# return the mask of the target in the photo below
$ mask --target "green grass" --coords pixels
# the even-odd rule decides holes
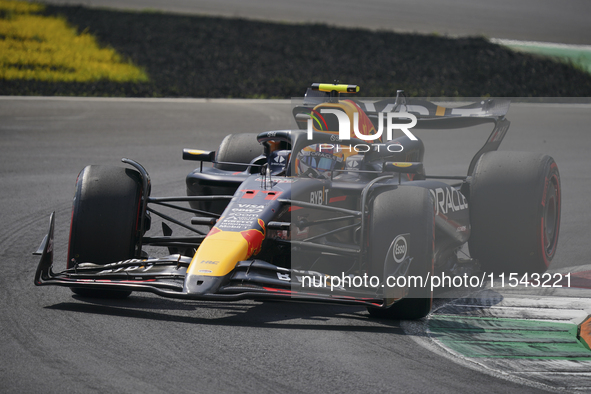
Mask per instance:
[[[565,62],[579,69],[591,74],[591,46],[584,46],[566,45],[546,43],[526,42],[511,42],[503,43],[501,40],[501,44],[516,51],[537,55]]]

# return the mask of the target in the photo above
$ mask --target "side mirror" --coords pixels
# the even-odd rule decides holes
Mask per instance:
[[[183,149],[183,157],[182,155],[183,160],[199,161],[204,162],[213,162],[215,157],[215,151],[209,151],[189,149]]]
[[[423,163],[421,162],[385,162],[382,171],[389,173],[395,172],[399,173],[416,174],[423,174],[424,170]]]

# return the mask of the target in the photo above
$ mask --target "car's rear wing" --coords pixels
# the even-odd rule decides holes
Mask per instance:
[[[388,99],[370,103],[362,103],[364,109],[370,118],[377,117],[379,113],[392,111],[412,113],[417,119],[416,129],[453,129],[473,126],[490,122],[495,124],[487,140],[480,150],[473,156],[466,175],[471,176],[476,165],[481,156],[488,152],[497,150],[509,128],[510,123],[505,117],[509,110],[510,100],[506,99],[483,99],[466,105],[454,106],[441,105],[425,100],[400,98],[399,96],[395,99]]]
[[[357,99],[331,96],[325,92],[309,89],[304,99],[293,99],[294,108],[293,113],[300,129],[306,129],[306,121],[311,109],[320,104],[328,102],[338,102],[337,100],[351,100],[364,111],[375,124],[380,113],[386,114],[392,112],[413,114],[418,120],[417,128],[451,128],[466,127],[487,122],[494,122],[505,117],[509,110],[510,100],[498,98],[478,99],[464,99],[460,101],[442,98],[431,101],[421,99],[404,97],[402,91],[398,91],[396,98],[377,98]],[[437,119],[436,123],[429,122]]]
[[[304,130],[308,127],[307,122],[312,114],[316,117],[320,114],[313,110],[317,105],[327,102],[336,103],[340,100],[351,100],[367,115],[377,129],[379,125],[379,118],[385,119],[387,113],[407,113],[413,115],[416,119],[415,129],[454,129],[468,127],[486,123],[494,123],[494,128],[482,148],[475,154],[470,163],[467,174],[471,175],[476,164],[482,155],[488,152],[497,150],[510,126],[510,122],[505,117],[510,107],[510,100],[496,98],[476,99],[469,103],[443,99],[435,101],[429,101],[421,99],[407,98],[402,95],[402,91],[398,91],[396,98],[376,99],[349,99],[335,97],[326,92],[309,89],[305,98],[292,100],[294,117],[299,128]]]
[[[394,99],[386,99],[373,102],[369,101],[355,101],[366,113],[371,118],[377,118],[380,112],[384,113],[393,112],[406,112],[414,115],[417,119],[418,123],[416,127],[421,128],[451,128],[466,127],[481,123],[490,122],[494,122],[505,117],[509,109],[510,101],[503,99],[486,99],[471,103],[459,106],[453,106],[454,103],[442,103],[443,105],[428,101],[419,99],[398,98]]]

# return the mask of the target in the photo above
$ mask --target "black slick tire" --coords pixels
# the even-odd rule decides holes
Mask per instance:
[[[251,133],[247,133],[243,134],[228,134],[222,141],[216,156],[216,162],[242,163],[249,164],[255,158],[263,154],[263,146],[257,142],[257,134]],[[227,164],[221,163],[216,163],[215,167],[222,170],[231,171],[243,171],[247,169],[246,165]]]
[[[560,224],[561,196],[560,177],[557,165],[551,156],[524,152],[491,152],[482,156],[475,167],[470,187],[469,202],[471,221],[471,235],[468,243],[471,256],[479,260],[484,271],[497,273],[540,274],[546,271],[556,253]]]
[[[434,228],[434,214],[433,203],[428,190],[424,188],[412,186],[399,186],[395,189],[382,192],[376,197],[370,214],[369,231],[371,262],[371,274],[387,276],[387,272],[382,271],[387,259],[395,258],[397,242],[402,246],[407,248],[405,258],[412,259],[406,276],[421,276],[425,281],[433,272]],[[409,291],[406,298],[396,302],[387,309],[368,307],[368,311],[372,317],[380,318],[409,320],[422,318],[430,312],[432,301],[432,294],[429,286],[422,287],[409,285]],[[398,256],[400,261],[404,256]],[[400,237],[406,238],[401,241]],[[393,264],[398,264],[395,260]]]
[[[135,170],[118,167],[90,165],[84,168],[79,175],[76,184],[76,191],[73,203],[67,267],[72,268],[77,263],[88,262],[100,265],[133,258],[139,233],[139,223],[141,191],[140,174]],[[82,288],[72,288],[73,292],[81,296],[96,297],[123,298],[132,293],[127,291],[111,291]]]

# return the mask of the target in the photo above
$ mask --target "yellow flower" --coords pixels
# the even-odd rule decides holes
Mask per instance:
[[[40,4],[9,0],[0,0],[0,79],[28,79],[55,82],[85,82],[101,80],[109,80],[119,82],[148,82],[148,76],[144,71],[125,60],[112,48],[101,48],[93,36],[85,32],[79,33],[61,17],[50,17],[34,14],[41,11],[45,8]]]

